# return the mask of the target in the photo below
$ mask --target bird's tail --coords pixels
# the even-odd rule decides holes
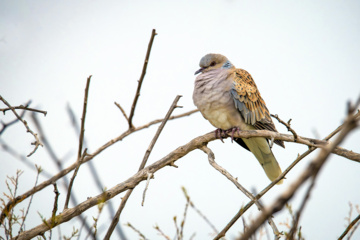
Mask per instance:
[[[280,167],[272,152],[268,143],[266,139],[261,137],[256,137],[247,139],[244,138],[242,139],[250,150],[255,156],[263,168],[266,174],[271,181],[275,180],[282,172]],[[278,184],[282,184],[283,180],[282,180],[278,182]]]

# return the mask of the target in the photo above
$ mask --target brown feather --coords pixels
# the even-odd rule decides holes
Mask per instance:
[[[245,70],[241,69],[234,69],[234,83],[233,88],[237,94],[235,101],[239,101],[240,103],[244,105],[249,112],[245,110],[239,110],[246,123],[254,126],[258,130],[269,130],[275,132],[277,132],[276,128],[270,116],[269,110],[267,108],[265,102],[262,98],[253,79],[249,73]],[[284,142],[280,140],[273,141],[280,146],[285,147]]]

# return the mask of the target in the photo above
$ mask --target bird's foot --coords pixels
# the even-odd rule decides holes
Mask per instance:
[[[233,144],[234,134],[237,130],[238,133],[240,133],[240,131],[239,127],[234,127],[232,128],[227,130],[226,133],[227,134],[231,133],[231,141]]]
[[[222,129],[219,128],[215,130],[215,138],[218,138],[224,143],[222,136],[225,135],[226,135],[226,131]]]

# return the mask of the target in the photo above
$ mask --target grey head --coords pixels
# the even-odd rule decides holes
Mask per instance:
[[[229,68],[233,67],[233,66],[228,59],[224,56],[220,54],[208,53],[210,54],[208,54],[201,58],[200,63],[199,62],[200,69],[195,72],[195,75],[201,72],[202,73],[209,71],[213,69],[222,68]]]

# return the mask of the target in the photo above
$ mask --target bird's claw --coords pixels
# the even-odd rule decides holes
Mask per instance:
[[[215,138],[218,138],[224,143],[222,136],[223,134],[227,134],[225,133],[227,132],[219,128],[215,130]]]
[[[237,130],[238,133],[240,133],[240,131],[239,127],[234,127],[226,131],[227,134],[231,132],[231,141],[233,144],[234,134]]]

